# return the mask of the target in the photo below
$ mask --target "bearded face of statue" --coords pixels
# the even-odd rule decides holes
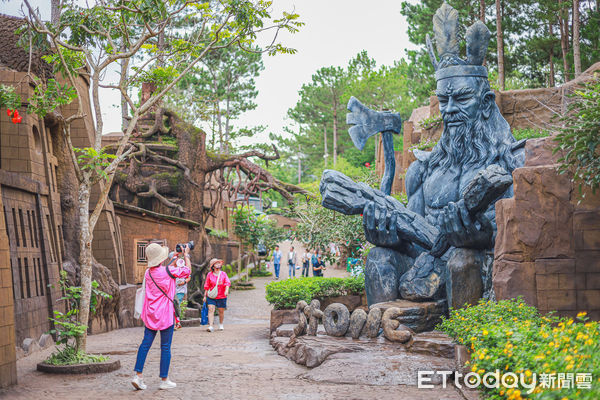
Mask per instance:
[[[484,78],[459,76],[438,80],[436,93],[439,101],[439,107],[444,124],[444,128],[434,159],[438,163],[445,167],[469,164],[482,164],[489,153],[488,149],[492,144],[490,128],[486,122],[493,110],[495,94],[490,90],[488,81]]]

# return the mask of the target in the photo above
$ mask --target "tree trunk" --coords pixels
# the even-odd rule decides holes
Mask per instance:
[[[327,138],[327,129],[325,124],[324,127],[324,163],[326,168],[328,164],[327,161],[328,157]]]
[[[60,11],[61,1],[59,0],[51,0],[51,23],[56,26],[59,22],[60,18]]]
[[[558,0],[559,7],[559,11],[558,18],[561,37],[561,48],[563,61],[564,79],[566,83],[569,79],[569,66],[567,58],[568,56],[569,31],[568,14],[568,10],[565,18],[565,13],[563,8],[563,4],[564,4],[562,0]]]
[[[122,131],[125,131],[128,125],[128,116],[129,112],[127,100],[123,94],[121,94],[121,104],[122,124],[122,128],[121,126]],[[128,75],[128,70],[129,58],[124,58],[120,61],[121,69],[121,74],[123,81],[127,81]],[[120,51],[125,52],[126,50],[125,43],[122,43]]]
[[[485,23],[485,0],[480,0],[479,5],[480,5],[479,14],[479,19],[483,22]]]
[[[573,35],[572,41],[573,41],[574,72],[576,77],[581,74],[581,65],[580,42],[580,16],[579,7],[580,3],[579,0],[573,0],[573,19],[572,23]]]
[[[297,170],[298,178],[298,184],[302,183],[301,182],[302,169],[301,168],[301,147],[302,146],[298,145],[298,172]]]
[[[555,85],[555,75],[553,57],[554,56],[553,51],[553,46],[551,46],[549,52],[549,87],[554,87]],[[549,35],[552,39],[553,35],[553,27],[551,21],[549,24]]]
[[[80,231],[79,237],[80,253],[79,261],[81,270],[80,271],[81,282],[80,283],[82,289],[79,307],[78,322],[82,325],[89,326],[89,321],[91,294],[92,270],[92,235],[89,224],[89,206],[91,187],[89,181],[80,182],[78,196]],[[77,341],[77,348],[85,353],[86,348],[87,328],[83,335]]]
[[[333,150],[332,148],[333,154],[333,165],[335,168],[337,161],[337,103],[338,102],[334,101],[333,116]]]
[[[502,17],[501,0],[495,0],[496,10],[497,43],[498,69],[498,83],[501,90],[505,90],[505,82],[504,59],[504,49],[503,40],[502,21]]]
[[[228,154],[230,153],[230,98],[230,86],[229,84],[227,90],[226,94],[226,98],[225,123],[225,153]]]

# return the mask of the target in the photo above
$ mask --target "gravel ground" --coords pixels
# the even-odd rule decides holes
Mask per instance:
[[[48,349],[25,358],[18,362],[19,385],[0,391],[0,399],[119,399],[123,398],[184,399],[196,399],[208,397],[216,399],[303,399],[395,399],[464,399],[462,395],[453,388],[418,389],[414,386],[376,386],[315,382],[298,377],[308,370],[276,354],[270,346],[268,340],[270,307],[264,298],[265,285],[273,278],[255,278],[256,289],[248,291],[232,291],[228,301],[229,308],[225,317],[225,331],[209,333],[202,327],[185,328],[176,332],[173,342],[170,378],[178,384],[177,388],[166,391],[158,390],[160,380],[158,376],[160,350],[156,340],[147,359],[144,375],[148,390],[136,392],[130,384],[137,350],[143,335],[143,328],[129,328],[88,337],[88,351],[95,353],[110,354],[121,361],[121,369],[111,373],[94,375],[53,375],[37,372],[35,365],[47,357],[53,349]],[[345,271],[329,269],[325,276],[343,276]],[[282,269],[282,278],[287,277],[287,269]]]

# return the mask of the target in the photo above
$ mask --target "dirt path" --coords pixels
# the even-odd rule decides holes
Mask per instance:
[[[145,381],[148,386],[146,391],[134,391],[130,383],[137,350],[143,335],[143,328],[130,328],[88,337],[88,348],[90,352],[109,354],[121,361],[122,369],[108,374],[73,376],[49,375],[35,371],[35,364],[48,356],[50,349],[32,355],[18,362],[19,385],[0,392],[0,398],[7,399],[127,399],[143,398],[164,399],[194,399],[211,398],[219,400],[238,399],[283,399],[287,400],[336,399],[411,399],[464,399],[457,391],[451,388],[419,389],[413,386],[375,386],[314,382],[297,377],[307,371],[306,367],[299,366],[276,354],[268,343],[270,307],[264,298],[265,286],[273,278],[259,278],[254,280],[257,289],[249,291],[235,291],[231,294],[223,332],[207,333],[203,327],[185,328],[175,333],[172,349],[170,376],[179,386],[169,391],[158,390],[159,381],[158,374],[160,351],[157,339],[150,351],[145,368]],[[344,272],[336,271],[336,275]]]

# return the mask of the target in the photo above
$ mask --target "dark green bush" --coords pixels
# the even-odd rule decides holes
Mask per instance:
[[[546,130],[537,129],[533,128],[522,128],[520,129],[513,129],[512,132],[516,140],[529,139],[544,137],[550,136],[550,132]]]
[[[297,302],[301,300],[309,302],[313,299],[321,299],[325,297],[332,297],[348,295],[360,295],[364,293],[364,277],[335,278],[323,278],[305,277],[303,278],[282,280],[269,283],[266,287],[266,298],[269,303],[273,305],[275,309],[290,309],[295,308]]]
[[[591,188],[593,194],[600,186],[600,79],[597,73],[593,80],[586,84],[572,95],[574,101],[569,105],[568,112],[561,120],[565,125],[556,138],[558,145],[554,152],[560,151],[565,155],[559,160],[561,164],[560,173],[572,172],[574,182],[578,183],[581,196],[585,198],[584,187]]]

